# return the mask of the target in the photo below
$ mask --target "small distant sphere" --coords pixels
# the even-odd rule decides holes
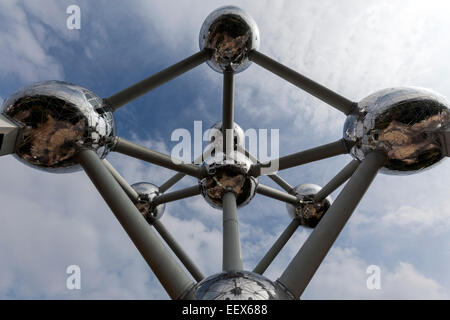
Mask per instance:
[[[288,212],[292,219],[298,219],[303,226],[310,228],[315,228],[330,207],[332,202],[330,195],[320,202],[314,202],[314,195],[319,192],[322,188],[320,186],[313,184],[303,184],[297,186],[293,188],[293,194],[300,200],[297,206],[290,204],[286,204]]]
[[[212,148],[213,146],[215,151],[223,151],[223,144],[222,125],[222,121],[219,121],[211,127],[209,132],[208,139],[209,143]],[[242,128],[238,124],[234,123],[233,128],[234,150],[237,150],[237,146],[244,147],[245,143],[245,134]]]
[[[218,209],[222,208],[222,198],[226,192],[232,192],[236,195],[237,205],[239,207],[246,206],[255,195],[257,184],[257,179],[248,173],[253,162],[243,154],[236,151],[231,159],[226,157],[224,153],[219,152],[204,161],[202,165],[208,173],[208,176],[199,181],[203,197],[212,207]]]
[[[248,68],[251,63],[248,58],[248,55],[251,50],[258,50],[260,42],[259,30],[253,18],[240,8],[233,6],[226,6],[217,9],[208,16],[202,26],[199,37],[199,45],[201,50],[206,48],[212,50],[212,58],[206,63],[214,70],[220,73],[227,71],[240,72]]]
[[[391,88],[379,91],[371,95],[359,102],[357,107],[346,119],[343,135],[345,139],[354,143],[351,153],[354,158],[363,161],[366,155],[374,150],[379,150],[387,155],[388,161],[380,171],[387,174],[406,175],[412,174],[438,164],[445,156],[438,136],[437,131],[450,124],[450,113],[449,104],[445,98],[427,89],[408,87],[403,88]]]
[[[163,216],[165,208],[165,204],[161,204],[155,207],[152,202],[154,198],[160,194],[159,189],[156,185],[150,183],[144,182],[139,182],[141,183],[136,183],[130,186],[140,195],[137,202],[136,201],[136,206],[149,223],[151,223],[155,220],[159,219]]]
[[[79,86],[59,81],[48,81],[31,85],[20,90],[4,101],[1,112],[23,127],[17,139],[15,154],[17,158],[26,164],[49,172],[60,173],[77,171],[82,168],[74,161],[74,157],[81,148],[93,149],[100,158],[105,158],[112,146],[115,130],[113,114],[104,101],[92,92]]]
[[[196,300],[294,300],[294,297],[277,282],[275,283],[261,275],[251,272],[243,271],[237,272],[225,272],[213,275],[201,281],[193,288],[191,292]]]

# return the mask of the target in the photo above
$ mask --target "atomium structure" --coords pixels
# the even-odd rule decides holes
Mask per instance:
[[[450,108],[445,98],[431,91],[419,88],[392,88],[379,91],[358,102],[353,102],[277,62],[259,52],[260,36],[256,22],[241,9],[229,6],[217,9],[207,17],[200,31],[199,52],[142,81],[104,99],[81,87],[60,81],[41,82],[22,89],[4,101],[0,118],[0,155],[12,154],[25,164],[49,172],[62,173],[80,170],[85,171],[169,295],[173,299],[227,299],[238,300],[299,299],[301,295],[378,172],[405,175],[412,174],[432,167],[450,155]],[[234,74],[244,71],[251,63],[255,63],[344,113],[347,117],[343,129],[343,137],[334,142],[275,159],[276,167],[260,162],[244,148],[244,132],[234,121]],[[113,111],[204,62],[223,75],[223,118],[212,127],[220,133],[210,137],[210,149],[192,163],[184,163],[169,156],[138,145],[115,135]],[[206,278],[159,220],[167,203],[201,194],[209,204],[223,212],[223,267],[221,272]],[[285,202],[292,221],[252,271],[243,270],[238,223],[238,209],[251,201],[256,193]],[[350,154],[353,159],[323,188],[313,184],[304,184],[293,187],[275,172],[342,154]],[[116,152],[176,171],[173,177],[160,186],[145,182],[129,185],[105,158],[111,152]],[[276,282],[262,275],[299,226],[313,229],[309,237]],[[167,191],[187,174],[199,180],[197,185],[177,191]],[[267,174],[283,191],[260,184],[257,177]],[[333,202],[329,195],[345,183],[344,187]],[[161,241],[157,231],[168,247]]]

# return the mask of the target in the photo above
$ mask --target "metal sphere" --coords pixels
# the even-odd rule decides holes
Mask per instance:
[[[141,183],[136,183],[130,186],[138,193],[139,197],[136,203],[137,209],[141,212],[148,222],[152,223],[153,220],[159,219],[163,216],[165,208],[165,204],[161,204],[155,207],[152,202],[154,198],[160,194],[159,189],[156,185],[150,183],[144,182],[139,182]]]
[[[223,195],[227,192],[233,192],[236,196],[237,206],[241,207],[249,203],[255,194],[257,185],[257,179],[249,175],[249,170],[253,162],[243,154],[239,152],[235,152],[232,157],[226,157],[224,153],[219,152],[204,161],[202,165],[206,168],[208,176],[199,181],[203,197],[213,208],[222,209],[222,201]]]
[[[214,147],[214,150],[219,151],[223,151],[223,143],[222,124],[222,120],[213,125],[210,129],[208,137],[207,137],[211,147]],[[236,150],[236,146],[244,147],[245,141],[245,134],[243,130],[239,125],[234,122],[233,129],[234,146],[234,150]]]
[[[251,63],[248,58],[248,55],[251,50],[258,50],[260,41],[259,34],[259,30],[253,18],[241,9],[234,6],[227,6],[216,9],[208,16],[202,26],[199,36],[199,45],[201,50],[208,49],[212,49],[212,55],[207,64],[214,70],[220,73],[227,71],[240,72],[246,69]]]
[[[104,158],[110,150],[115,130],[113,115],[108,106],[96,95],[90,91],[79,86],[59,81],[48,81],[31,85],[20,90],[4,101],[1,112],[23,127],[16,141],[15,154],[23,162],[33,167],[56,173],[77,171],[82,168],[74,161],[74,157],[81,147],[95,150],[100,158]]]
[[[357,108],[347,117],[344,127],[343,138],[354,143],[351,152],[352,156],[359,160],[363,160],[367,154],[374,150],[379,150],[385,153],[388,158],[386,165],[381,169],[382,173],[408,175],[435,165],[443,159],[444,155],[441,144],[436,132],[445,126],[450,124],[450,111],[448,102],[441,96],[426,89],[412,88],[392,88],[379,91],[371,95],[359,102]]]
[[[275,283],[261,275],[251,272],[243,271],[237,272],[226,272],[213,275],[199,282],[191,291],[196,300],[294,300],[293,296],[277,282]]]
[[[332,201],[330,196],[319,202],[314,201],[314,195],[319,192],[322,188],[320,186],[313,184],[302,184],[294,187],[292,192],[299,200],[298,205],[286,204],[288,212],[292,219],[299,219],[300,223],[304,226],[310,228],[315,228],[331,205]]]

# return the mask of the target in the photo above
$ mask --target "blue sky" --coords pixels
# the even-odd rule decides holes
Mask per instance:
[[[450,68],[447,57],[450,50],[450,41],[445,35],[450,26],[446,13],[450,8],[446,1],[324,1],[95,1],[7,1],[0,2],[0,97],[4,99],[20,88],[37,81],[56,79],[77,83],[105,97],[198,51],[198,33],[205,17],[216,8],[228,4],[238,5],[250,13],[260,28],[261,51],[351,99],[357,101],[381,88],[409,85],[431,88],[450,98]],[[165,299],[169,298],[83,172],[64,175],[44,173],[25,166],[10,156],[0,157],[0,298],[49,299]],[[448,246],[450,234],[449,160],[421,174],[403,177],[379,175],[360,204],[302,298],[425,299],[450,298],[450,250]],[[280,155],[287,154],[340,139],[345,118],[337,111],[254,65],[236,77],[235,120],[244,128],[280,128]],[[193,131],[193,120],[202,120],[205,130],[221,117],[221,76],[204,64],[115,112],[118,135],[166,153],[176,144],[170,141],[170,134],[176,127]],[[221,215],[199,197],[168,205],[162,221],[208,275],[221,270]],[[245,268],[251,269],[290,221],[284,203],[258,196],[239,212]],[[323,185],[351,159],[347,155],[283,171],[280,175],[293,185],[308,183]],[[130,183],[145,181],[162,184],[173,172],[112,153],[108,158]],[[269,278],[276,280],[311,231],[300,228],[266,273]],[[82,290],[66,290],[66,266],[78,264],[82,271]],[[366,289],[366,268],[373,264],[381,266],[382,290]],[[67,30],[66,7],[75,3],[81,7],[81,30]],[[173,189],[191,186],[197,181],[186,177]],[[262,178],[261,183],[274,186],[270,179]]]

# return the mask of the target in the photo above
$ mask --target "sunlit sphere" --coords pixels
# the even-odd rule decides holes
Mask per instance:
[[[215,151],[223,151],[223,142],[222,125],[222,121],[219,121],[211,127],[208,133],[208,137],[207,138],[210,143],[208,147],[213,147]],[[244,147],[245,143],[245,134],[242,128],[238,124],[234,123],[233,128],[233,140],[234,150],[237,150],[237,146]]]
[[[209,277],[201,281],[192,289],[192,293],[195,299],[200,300],[292,300],[295,298],[277,282],[275,283],[261,275],[251,272],[243,271],[238,272],[220,273]]]
[[[56,173],[78,171],[81,167],[74,161],[74,157],[81,148],[92,149],[103,159],[110,150],[115,130],[113,115],[108,106],[96,95],[90,91],[79,86],[59,81],[46,81],[28,86],[18,91],[3,102],[2,112],[23,127],[17,139],[15,154],[23,162],[33,167]]]
[[[202,165],[206,168],[208,176],[199,181],[202,194],[206,201],[214,208],[218,209],[222,208],[222,199],[225,193],[232,192],[236,195],[237,206],[241,207],[249,203],[255,194],[257,185],[257,179],[248,173],[253,162],[243,154],[239,152],[235,152],[232,157],[226,157],[224,153],[219,152],[205,160]]]
[[[298,205],[286,204],[288,212],[292,219],[298,219],[302,226],[310,228],[315,228],[331,205],[332,201],[330,195],[323,200],[318,202],[314,201],[314,195],[319,192],[322,188],[320,186],[313,184],[302,184],[294,187],[292,192],[299,200]]]
[[[216,9],[208,16],[202,26],[199,37],[199,45],[201,50],[206,48],[212,51],[211,59],[206,63],[214,70],[221,73],[225,71],[232,71],[236,73],[240,72],[246,69],[251,63],[248,58],[248,55],[251,50],[258,50],[260,41],[259,34],[259,30],[253,18],[241,9],[234,6],[227,6]]]
[[[387,155],[388,161],[380,171],[384,173],[405,175],[414,173],[439,163],[445,156],[438,136],[436,132],[445,126],[450,124],[450,112],[449,105],[445,98],[427,89],[412,88],[391,88],[379,91],[369,96],[358,103],[357,109],[348,116],[345,123],[343,137],[354,144],[350,152],[355,159],[363,160],[367,154],[375,150],[381,151]]]
[[[153,199],[160,194],[159,189],[156,185],[150,183],[144,182],[139,182],[141,183],[136,183],[130,186],[139,194],[138,201],[135,203],[137,208],[142,214],[146,219],[147,221],[151,223],[155,220],[159,219],[163,216],[165,208],[165,204],[161,204],[156,206],[152,203]]]

